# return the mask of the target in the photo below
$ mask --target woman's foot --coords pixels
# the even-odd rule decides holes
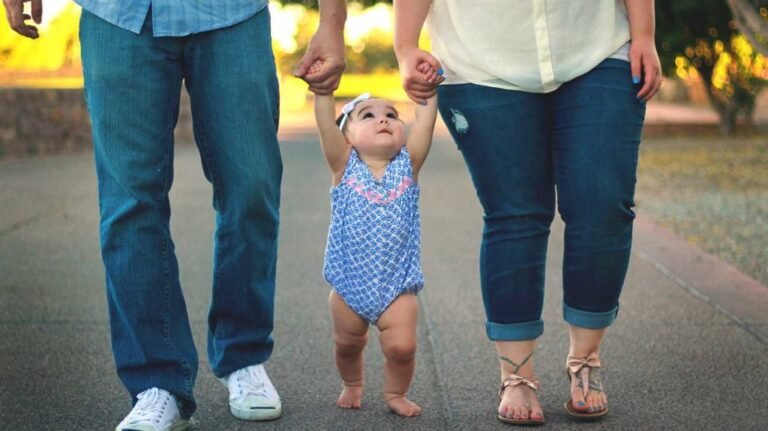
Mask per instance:
[[[607,398],[603,388],[600,376],[600,361],[597,353],[592,353],[586,357],[580,358],[569,356],[568,361],[568,367],[567,371],[570,378],[570,392],[571,396],[570,407],[566,403],[566,408],[570,414],[570,409],[575,410],[576,416],[583,417],[597,417],[601,416],[607,412]]]
[[[535,340],[511,341],[495,342],[500,365],[502,382],[499,392],[500,403],[497,412],[497,418],[502,422],[519,425],[540,425],[544,423],[543,410],[536,394],[539,387],[539,382],[535,377],[532,358],[535,345]]]
[[[395,396],[395,397],[386,399],[386,403],[390,410],[397,414],[401,416],[408,417],[420,416],[422,411],[421,407],[409,400],[404,396]]]
[[[363,386],[350,386],[344,385],[343,389],[336,403],[338,407],[348,409],[360,409],[362,400],[363,390]]]
[[[503,383],[500,391],[501,399],[498,409],[498,415],[500,420],[512,423],[521,422],[540,423],[544,422],[543,410],[536,395],[536,391],[538,388],[538,382],[532,376],[527,378],[513,374]]]

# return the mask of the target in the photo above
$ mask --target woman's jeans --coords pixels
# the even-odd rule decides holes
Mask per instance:
[[[241,368],[266,361],[271,355],[279,201],[282,165],[276,133],[278,120],[278,87],[271,45],[269,12],[266,8],[247,20],[229,27],[183,37],[152,37],[151,19],[147,19],[139,36],[113,25],[83,10],[80,26],[86,95],[91,118],[99,190],[101,247],[105,268],[113,351],[119,377],[133,397],[152,386],[168,390],[179,398],[185,418],[195,410],[193,391],[198,362],[179,279],[178,267],[169,228],[170,210],[168,194],[173,180],[173,132],[177,121],[182,80],[190,93],[195,139],[201,154],[203,170],[212,187],[216,221],[212,300],[208,318],[208,356],[215,376],[224,376]]]
[[[645,106],[635,98],[640,85],[633,85],[628,61],[608,59],[586,74],[563,85],[554,92],[545,94],[506,90],[470,84],[440,86],[438,100],[440,113],[464,157],[484,211],[485,224],[480,254],[481,287],[487,319],[486,330],[491,341],[534,340],[543,333],[542,311],[547,243],[556,203],[565,225],[563,272],[564,318],[570,325],[595,329],[608,327],[617,315],[619,297],[628,266],[631,247],[636,170]]]

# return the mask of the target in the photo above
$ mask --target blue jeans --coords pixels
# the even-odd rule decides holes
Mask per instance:
[[[595,329],[608,327],[616,317],[619,297],[630,258],[637,157],[646,107],[634,97],[640,87],[632,84],[629,62],[609,58],[586,74],[563,85],[552,93],[543,94],[506,90],[471,84],[439,86],[439,110],[465,160],[484,211],[484,228],[480,256],[481,286],[487,319],[486,329],[490,340],[529,340],[538,338],[543,332],[542,312],[547,242],[556,204],[565,226],[563,273],[564,317],[571,325]]]
[[[91,119],[99,191],[101,248],[105,269],[113,352],[119,377],[133,397],[152,386],[173,392],[181,402],[182,416],[189,417],[195,409],[193,388],[199,366],[179,279],[178,266],[169,229],[170,210],[168,194],[173,180],[173,131],[177,121],[182,80],[190,93],[195,135],[205,175],[212,185],[216,221],[212,301],[209,313],[208,354],[215,376],[224,376],[240,368],[266,361],[271,354],[280,188],[282,165],[277,138],[279,88],[271,45],[269,12],[266,8],[249,19],[229,27],[183,37],[152,37],[152,20],[148,18],[139,36],[113,25],[83,10],[80,26],[86,97]]]

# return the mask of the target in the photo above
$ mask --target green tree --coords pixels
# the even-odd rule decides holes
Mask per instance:
[[[761,64],[765,60],[740,37],[732,13],[725,0],[656,0],[657,26],[657,44],[662,62],[668,73],[673,74],[682,67],[693,67],[703,79],[709,101],[720,116],[721,131],[725,134],[731,134],[734,130],[738,116],[742,116],[751,123],[756,97],[767,84]],[[758,10],[768,4],[768,0],[753,0],[752,4]]]

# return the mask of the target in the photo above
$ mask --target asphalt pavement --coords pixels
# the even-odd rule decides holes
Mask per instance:
[[[382,359],[375,328],[366,351],[366,393],[361,411],[344,411],[333,406],[341,386],[334,368],[329,314],[326,305],[328,290],[321,273],[329,213],[329,176],[314,134],[283,133],[284,172],[276,304],[275,351],[266,367],[283,400],[284,417],[269,423],[242,423],[228,414],[225,388],[212,376],[205,355],[206,315],[210,298],[213,222],[210,187],[203,175],[197,150],[191,145],[177,147],[172,198],[172,231],[180,264],[181,278],[201,365],[195,390],[199,407],[194,417],[194,430],[509,430],[496,420],[498,373],[494,351],[485,334],[477,264],[482,220],[481,211],[461,157],[451,141],[441,134],[420,176],[422,188],[423,264],[427,284],[422,294],[416,374],[410,397],[425,408],[421,418],[403,419],[387,411],[382,399]],[[569,394],[564,368],[568,337],[561,310],[562,224],[555,222],[550,242],[544,315],[546,326],[535,357],[548,430],[768,430],[768,289],[713,256],[704,253],[647,220],[637,208],[636,241],[616,323],[610,329],[602,349],[603,375],[611,410],[602,421],[587,425],[569,419],[561,406]],[[102,265],[98,245],[98,208],[92,154],[0,161],[0,430],[110,430],[130,411],[130,400],[115,374],[110,344]]]

